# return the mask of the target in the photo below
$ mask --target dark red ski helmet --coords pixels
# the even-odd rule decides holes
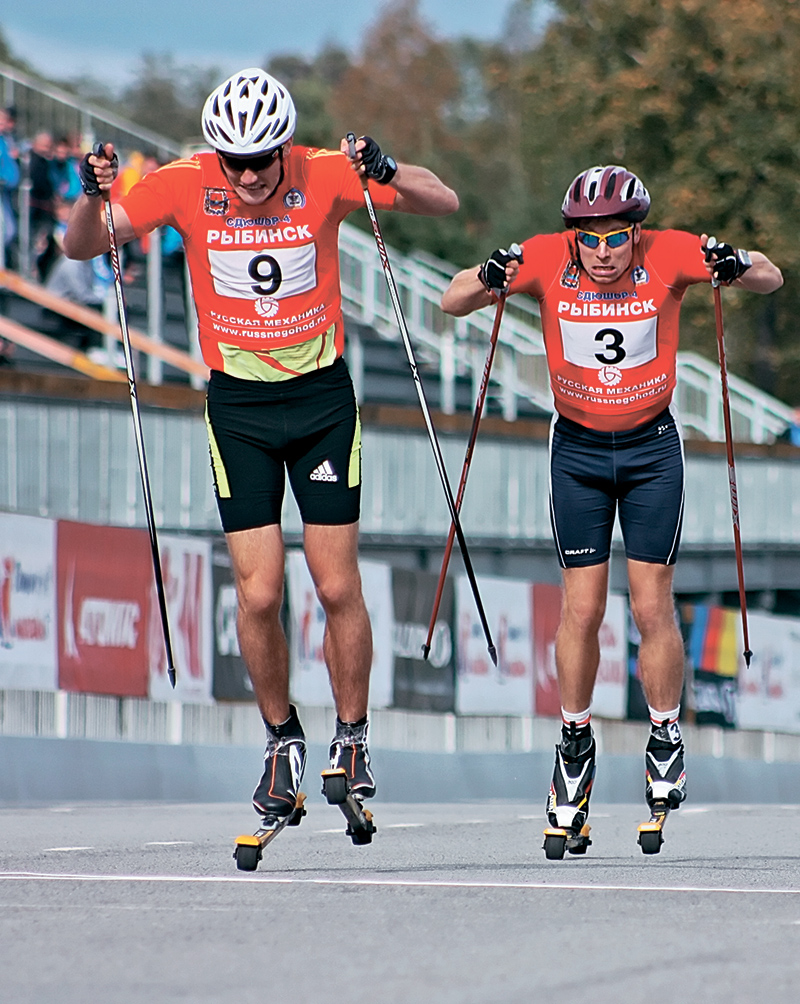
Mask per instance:
[[[643,184],[636,175],[619,165],[594,166],[580,173],[569,186],[562,204],[562,216],[567,224],[582,218],[605,217],[616,217],[632,223],[642,222],[647,216],[650,206],[650,196]]]

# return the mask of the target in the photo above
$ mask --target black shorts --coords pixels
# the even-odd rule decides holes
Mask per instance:
[[[223,530],[231,532],[280,523],[286,471],[305,524],[345,525],[359,520],[361,485],[361,436],[359,415],[350,375],[341,357],[332,366],[279,383],[244,380],[213,370],[208,384],[206,416],[216,496]]]
[[[684,459],[680,432],[670,411],[666,410],[649,423],[632,430],[611,433],[592,430],[559,416],[553,423],[550,450],[550,515],[557,552],[562,567],[582,567],[604,563],[609,559],[614,517],[618,513],[627,557],[639,561],[668,565],[675,563],[679,546],[684,502]]]

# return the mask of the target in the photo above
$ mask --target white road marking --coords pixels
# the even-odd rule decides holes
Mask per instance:
[[[384,830],[391,828],[417,828],[424,827],[425,823],[409,822],[402,823],[382,824],[381,829]]]
[[[154,841],[146,842],[143,846],[173,846],[192,845],[194,841],[176,840],[171,841]]]
[[[538,882],[512,882],[362,878],[354,879],[227,875],[221,876],[138,875],[14,872],[0,872],[0,881],[24,881],[94,883],[135,883],[200,885],[205,884],[230,884],[242,882],[273,885],[301,885],[400,888],[429,888],[558,891],[670,893],[800,896],[800,888],[766,888],[609,884]]]
[[[43,849],[44,852],[60,852],[83,851],[96,849],[92,846],[66,846],[62,847],[52,847]]]

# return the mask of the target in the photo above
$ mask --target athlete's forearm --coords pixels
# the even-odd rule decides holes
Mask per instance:
[[[442,216],[455,212],[459,207],[458,195],[443,183],[438,177],[426,168],[414,165],[398,164],[397,172],[390,184],[399,192],[394,208],[399,211],[430,216]]]
[[[108,231],[103,213],[103,200],[99,197],[91,197],[82,194],[76,201],[72,209],[64,239],[64,247],[67,257],[78,260],[86,260],[96,257],[109,251]],[[135,235],[125,212],[121,207],[116,206],[112,209],[117,242],[120,246],[132,240]]]
[[[763,254],[753,250],[750,254],[752,266],[732,284],[750,291],[765,294],[773,292],[783,285],[783,277],[781,271]]]
[[[458,273],[454,278],[442,297],[441,306],[443,311],[454,316],[464,316],[476,310],[490,305],[493,301],[492,297],[477,275],[480,267],[476,266]]]

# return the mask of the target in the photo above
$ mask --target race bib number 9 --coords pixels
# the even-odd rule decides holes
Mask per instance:
[[[242,250],[208,250],[209,264],[215,291],[220,296],[245,299],[258,299],[265,296],[279,299],[307,292],[316,287],[316,245],[313,243],[297,247]]]
[[[614,366],[624,369],[640,366],[656,358],[657,352],[657,316],[645,319],[621,322],[615,318],[608,318],[608,323],[601,322],[587,323],[560,319],[564,360],[577,366],[599,370],[606,366]]]

